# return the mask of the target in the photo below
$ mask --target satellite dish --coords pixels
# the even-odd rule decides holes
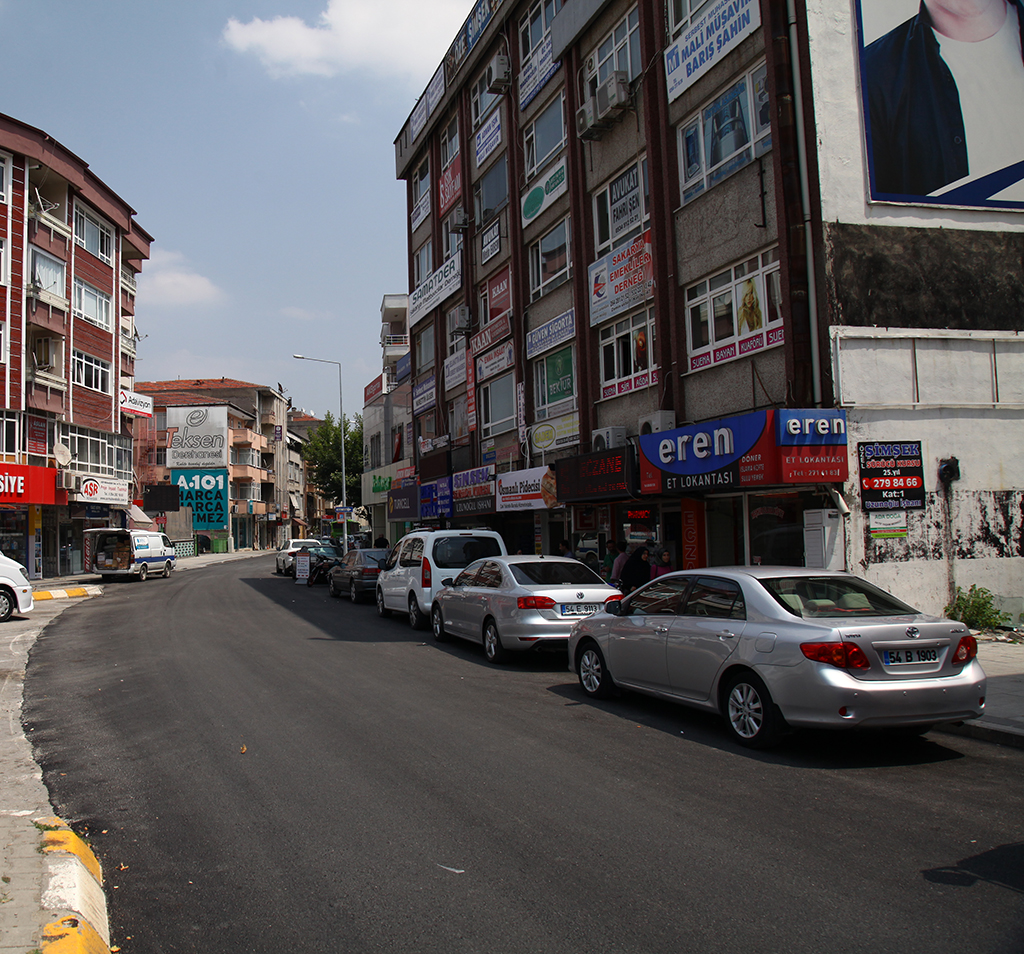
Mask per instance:
[[[53,445],[52,453],[58,464],[63,467],[67,466],[72,461],[72,454],[70,449],[67,445],[58,442]]]

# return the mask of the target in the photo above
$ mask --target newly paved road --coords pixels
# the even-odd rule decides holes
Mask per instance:
[[[937,733],[912,743],[808,734],[769,754],[751,754],[732,745],[715,719],[635,696],[598,704],[585,700],[559,659],[540,656],[497,669],[468,643],[439,647],[398,619],[379,621],[372,605],[355,606],[273,575],[272,556],[107,589],[105,597],[71,607],[41,636],[30,658],[24,716],[56,810],[88,835],[107,872],[113,942],[131,952],[370,952],[527,954],[729,952],[1020,953],[1024,942],[1024,751]]]

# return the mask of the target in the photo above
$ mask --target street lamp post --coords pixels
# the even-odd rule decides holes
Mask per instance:
[[[342,439],[341,444],[342,466],[342,482],[343,498],[342,502],[343,532],[343,553],[347,553],[348,545],[347,524],[348,520],[347,499],[346,454],[345,443],[345,423],[343,407],[342,364],[338,361],[305,356],[298,354],[293,354],[293,358],[337,365],[339,376],[339,413]]]

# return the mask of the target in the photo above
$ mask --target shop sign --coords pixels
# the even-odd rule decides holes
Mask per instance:
[[[578,444],[580,440],[579,421],[579,415],[577,411],[569,414],[537,424],[532,427],[530,435],[531,449],[533,453],[544,453],[558,450]]]
[[[465,348],[461,348],[445,360],[443,368],[445,390],[449,391],[466,381],[467,352]]]
[[[221,469],[228,467],[227,408],[223,406],[199,407],[167,407],[167,443],[166,458],[167,466],[172,469],[194,468]]]
[[[595,326],[643,303],[653,294],[653,260],[651,248],[651,230],[647,229],[631,243],[604,256],[589,266],[588,273],[590,296],[590,326]]]
[[[417,384],[413,388],[413,402],[412,406],[414,415],[418,415],[436,406],[436,376],[432,374],[425,380]]]
[[[456,155],[449,165],[441,174],[439,178],[439,215],[444,216],[461,196],[462,190],[461,153]]]
[[[673,101],[731,50],[760,26],[760,8],[757,0],[720,0],[709,8],[706,14],[690,26],[665,52],[666,80],[669,102]]]
[[[776,411],[776,442],[780,452],[781,478],[784,483],[808,483],[845,481],[849,473],[849,464],[846,433],[846,411],[817,409],[780,409]]]
[[[489,279],[487,287],[488,303],[488,322],[492,323],[503,316],[507,316],[511,308],[510,277],[510,266],[507,266]]]
[[[526,410],[525,382],[519,381],[517,384],[517,414],[518,436],[519,442],[524,443],[527,437]]]
[[[123,389],[119,389],[120,413],[146,417],[153,417],[153,400],[150,396]]]
[[[575,327],[574,308],[562,314],[526,334],[526,358],[530,359],[563,343],[572,340],[575,336]]]
[[[514,362],[514,347],[512,341],[508,341],[477,359],[476,378],[478,382],[483,381],[513,366]]]
[[[494,110],[490,117],[476,133],[474,139],[476,164],[478,169],[502,142],[501,116],[501,108]]]
[[[191,507],[193,515],[193,528],[208,530],[228,530],[229,481],[227,469],[215,470],[181,469],[172,471],[172,482],[179,490],[180,507]]]
[[[391,488],[393,479],[389,476],[374,475],[372,479],[372,493],[377,494],[386,494]]]
[[[560,62],[553,62],[553,47],[550,31],[538,48],[522,62],[519,75],[519,109],[523,111],[560,67]]]
[[[453,516],[469,516],[495,512],[495,468],[493,464],[455,473],[452,478],[452,504]]]
[[[429,117],[440,102],[445,91],[444,64],[438,67],[425,92],[417,102],[410,119],[410,142],[414,142],[426,124]]]
[[[444,477],[437,481],[421,485],[420,490],[420,519],[427,519],[452,516],[452,477]]]
[[[522,197],[521,204],[522,223],[524,227],[537,217],[568,191],[567,160],[564,156],[544,173],[542,178]]]
[[[47,422],[45,418],[26,416],[26,449],[29,454],[41,456],[48,456],[49,452],[47,430]]]
[[[364,406],[369,404],[383,393],[384,376],[382,373],[364,388]]]
[[[476,401],[475,378],[475,365],[473,360],[467,360],[466,371],[467,381],[466,406],[467,428],[469,432],[475,431],[477,426]]]
[[[502,0],[478,0],[470,15],[460,28],[455,40],[450,47],[445,57],[444,64],[446,75],[450,82],[466,58],[479,40],[493,16],[495,11],[500,7]]]
[[[921,442],[858,442],[858,455],[862,505],[865,511],[876,512],[923,509],[925,505],[925,493],[922,448]]]
[[[558,507],[556,474],[553,467],[538,467],[498,475],[496,482],[497,512],[535,510]]]
[[[556,461],[557,487],[558,499],[563,502],[616,499],[633,496],[635,489],[634,469],[632,463],[631,448],[623,447]]]
[[[411,486],[393,487],[388,493],[388,521],[414,520],[419,518],[419,489],[415,482]]]
[[[482,245],[481,264],[486,263],[500,252],[501,245],[500,240],[500,219],[485,230],[482,235]]]
[[[57,504],[57,485],[61,475],[57,469],[11,464],[0,464],[0,503],[49,504]]]
[[[784,327],[780,327],[760,330],[735,342],[703,352],[690,358],[690,372],[695,371],[743,357],[785,343]]]
[[[409,352],[401,356],[396,364],[396,382],[400,383],[407,379],[411,376],[411,353]]]
[[[610,239],[613,243],[641,224],[643,215],[641,197],[641,179],[639,167],[634,164],[610,183],[609,190]]]
[[[130,503],[129,486],[128,481],[111,478],[87,476],[82,478],[79,493],[70,495],[74,501],[95,504],[105,504],[125,507]]]
[[[429,215],[431,206],[431,192],[428,181],[426,189],[414,206],[411,215],[411,231],[415,232],[417,228],[426,218]]]
[[[411,328],[438,304],[461,288],[461,255],[454,255],[449,258],[409,295],[409,323]]]
[[[489,348],[494,343],[506,337],[511,333],[510,314],[507,312],[489,323],[470,339],[470,350],[474,356]]]
[[[871,539],[877,539],[908,538],[908,516],[906,510],[884,510],[882,511],[870,511],[868,514],[869,532]]]
[[[655,385],[659,382],[659,369],[655,368],[644,371],[624,380],[604,386],[602,390],[602,399],[618,396]]]

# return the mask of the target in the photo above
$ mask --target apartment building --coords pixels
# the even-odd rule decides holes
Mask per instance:
[[[130,418],[151,413],[149,402],[134,392],[136,346],[135,301],[137,277],[149,255],[152,238],[135,222],[135,211],[89,168],[88,164],[47,133],[11,117],[0,114],[0,362],[3,377],[0,494],[0,551],[26,565],[30,579],[82,572],[84,528],[126,524],[134,495]]]
[[[1021,310],[1024,300],[1020,142],[994,144],[947,109],[935,130],[891,123],[891,113],[909,92],[894,88],[896,37],[918,37],[905,53],[937,62],[927,6],[861,0],[839,10],[821,0],[546,0],[479,0],[395,140],[396,174],[407,186],[412,447],[418,485],[448,481],[447,503],[427,517],[459,525],[485,523],[502,531],[511,550],[551,552],[566,538],[587,558],[599,559],[611,540],[653,540],[671,550],[675,567],[762,563],[847,568],[868,576],[929,610],[939,610],[957,583],[986,585],[1006,601],[1020,598],[1022,573]],[[930,168],[927,182],[904,173],[922,163]],[[417,515],[391,513],[397,528]]]

